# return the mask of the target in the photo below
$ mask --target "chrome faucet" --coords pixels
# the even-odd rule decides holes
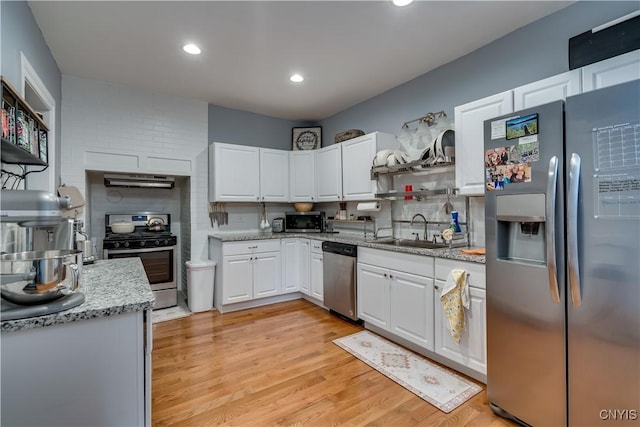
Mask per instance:
[[[427,226],[428,222],[424,216],[422,214],[418,213],[413,216],[410,222],[410,225],[413,226],[414,219],[417,217],[421,217],[423,219],[424,223],[424,234],[423,239],[426,240],[427,240]]]

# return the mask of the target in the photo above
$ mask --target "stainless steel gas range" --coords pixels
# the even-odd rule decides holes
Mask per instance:
[[[177,305],[177,237],[170,232],[170,214],[162,214],[146,212],[139,213],[106,213],[105,218],[105,237],[103,241],[103,253],[104,259],[110,259],[130,257],[140,257],[156,300],[155,309],[165,308]],[[133,223],[134,228],[133,232],[124,234],[112,233],[111,224],[123,222]]]

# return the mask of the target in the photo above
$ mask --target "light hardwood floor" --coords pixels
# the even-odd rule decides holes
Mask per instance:
[[[153,326],[152,422],[153,426],[195,426],[228,425],[253,426],[282,425],[313,426],[348,425],[411,426],[511,426],[515,425],[494,415],[487,405],[486,392],[482,392],[449,414],[445,414],[332,343],[333,339],[355,333],[363,328],[346,322],[303,299],[223,315],[213,312],[198,313],[186,318],[159,323]]]

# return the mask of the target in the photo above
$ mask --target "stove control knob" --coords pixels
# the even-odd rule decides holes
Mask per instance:
[[[125,248],[130,246],[129,242],[124,242],[123,245]]]
[[[139,243],[140,247],[144,247],[146,243],[145,241],[142,241]]]
[[[159,240],[155,240],[154,244],[156,245],[154,246],[159,246],[160,245],[160,241]]]
[[[169,243],[168,239],[164,239],[166,240],[163,240],[163,244],[166,245],[170,244]]]
[[[115,247],[113,248],[118,248],[120,247],[120,243],[118,242],[114,242],[113,246]]]

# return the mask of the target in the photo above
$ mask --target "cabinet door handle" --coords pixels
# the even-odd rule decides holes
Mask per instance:
[[[384,277],[388,277],[388,274],[386,273],[384,273]]]
[[[435,290],[439,290],[439,286],[435,285],[434,288]]]
[[[248,249],[254,249],[258,248],[257,244],[256,246],[249,246]]]
[[[389,278],[393,278],[393,275],[389,274]]]

